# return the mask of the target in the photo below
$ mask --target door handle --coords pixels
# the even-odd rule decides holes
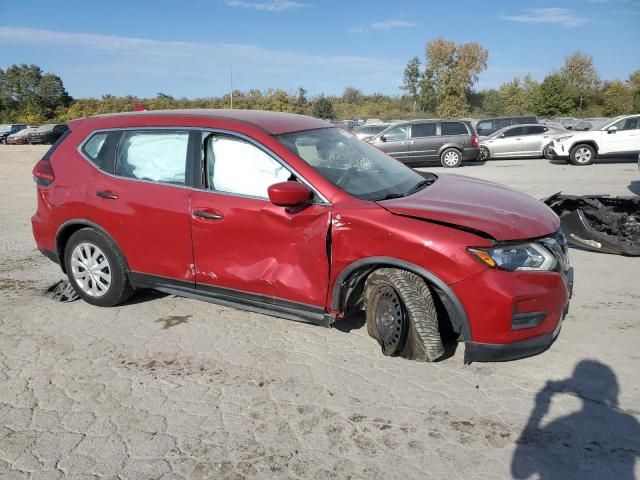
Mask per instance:
[[[223,219],[223,215],[219,213],[203,210],[197,210],[193,211],[193,216],[201,218],[207,220],[219,220]]]
[[[95,194],[97,197],[105,199],[118,199],[118,197],[117,193],[110,191],[97,191]]]

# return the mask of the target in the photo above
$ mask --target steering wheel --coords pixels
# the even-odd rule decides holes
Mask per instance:
[[[358,169],[355,167],[351,167],[349,168],[344,170],[342,174],[340,176],[335,182],[337,186],[341,187],[343,186],[343,182],[350,176],[353,171]]]

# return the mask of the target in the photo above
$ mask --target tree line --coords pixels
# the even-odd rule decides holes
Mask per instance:
[[[570,115],[582,117],[612,116],[640,111],[640,69],[633,71],[626,80],[602,81],[589,55],[578,51],[567,57],[560,68],[551,72],[540,83],[528,75],[505,82],[499,88],[479,90],[475,88],[480,74],[486,70],[489,52],[477,43],[458,44],[444,39],[436,39],[426,44],[423,59],[414,56],[405,67],[400,95],[366,94],[356,87],[346,87],[341,95],[319,95],[311,98],[302,86],[295,91],[278,89],[233,91],[233,108],[269,110],[304,114],[329,119],[379,118],[383,120],[423,117],[455,118],[534,114],[545,118]],[[191,99],[174,97],[161,92],[152,98],[104,95],[100,98],[73,99],[65,89],[62,79],[55,74],[43,72],[38,66],[21,64],[0,69],[0,123],[19,122],[31,124],[68,120],[96,114],[131,111],[136,104],[142,104],[149,109],[204,108],[230,108],[232,95]]]

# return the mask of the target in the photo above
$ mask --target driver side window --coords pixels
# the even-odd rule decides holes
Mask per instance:
[[[400,141],[408,139],[408,126],[399,126],[394,128],[393,128],[383,135],[388,142],[395,141]]]
[[[256,146],[242,139],[223,135],[211,134],[205,138],[204,148],[206,164],[207,185],[209,189],[220,192],[268,199],[268,187],[276,183],[287,181],[292,177],[291,172],[267,153]]]

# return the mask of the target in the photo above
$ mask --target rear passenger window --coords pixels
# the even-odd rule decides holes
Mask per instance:
[[[465,125],[459,122],[442,122],[441,127],[441,135],[468,135],[469,133]]]
[[[411,137],[414,138],[434,136],[436,135],[436,123],[421,123],[419,124],[413,124],[411,128]]]
[[[504,135],[506,137],[511,137],[520,136],[525,134],[525,127],[515,127],[505,132]]]
[[[187,154],[189,133],[185,131],[167,131],[135,131],[127,132],[123,135],[118,149],[116,173],[121,176],[131,178],[166,183],[184,185],[186,176]]]

